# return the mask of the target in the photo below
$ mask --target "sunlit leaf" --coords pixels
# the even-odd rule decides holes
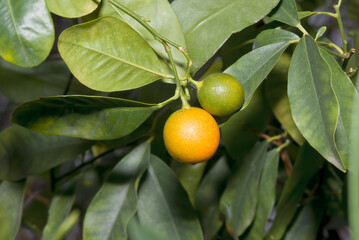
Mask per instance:
[[[69,96],[63,96],[43,98],[20,105],[13,113],[11,121],[20,125],[39,132],[47,134],[102,140],[119,138],[129,134],[137,128],[156,110],[156,106],[143,103],[117,98],[89,96]]]
[[[146,85],[163,77],[171,77],[167,70],[146,41],[134,30],[130,26],[118,19],[113,17],[103,17],[90,22],[80,24],[65,30],[60,36],[58,46],[61,55],[71,71],[78,80],[85,85],[95,90],[108,92],[126,90],[140,87]]]
[[[45,0],[47,6],[50,11],[60,16],[68,18],[77,18],[88,14],[94,11],[98,6],[101,1],[102,0],[78,0],[74,1],[70,0]]]
[[[172,4],[184,31],[187,44],[188,51],[193,61],[195,70],[197,69],[210,59],[213,54],[219,49],[232,33],[238,32],[260,20],[274,8],[278,4],[279,0],[268,0],[264,1],[256,0],[251,1],[241,0],[226,1],[208,0],[204,1],[200,0],[175,0]]]
[[[289,42],[297,40],[299,40],[299,37],[295,34],[289,31],[281,29],[270,29],[262,31],[260,34],[259,33],[256,37],[254,41],[253,46],[255,48],[259,48],[264,46],[281,42]]]
[[[139,178],[145,170],[147,168],[150,155],[150,147],[149,142],[144,142],[129,153],[117,164],[111,172],[106,181],[92,201],[86,213],[84,224],[84,240],[101,239],[105,240],[110,239],[127,239],[127,225],[137,208],[137,186]]]
[[[38,133],[32,131],[15,125],[3,130],[0,134],[0,179],[18,180],[30,175],[32,175],[43,172],[68,160],[75,158],[78,154],[82,153],[94,143],[92,142],[80,139],[56,136],[51,136]]]
[[[200,240],[203,239],[200,224],[186,192],[183,188],[173,172],[165,163],[158,158],[152,155],[150,161],[150,166],[139,190],[138,203],[138,215],[140,226],[155,233],[159,236],[159,239],[168,239],[179,240],[196,239]]]
[[[264,164],[268,143],[267,141],[263,141],[254,146],[246,156],[239,162],[239,166],[231,176],[220,201],[220,211],[226,216],[226,230],[235,238],[239,236],[247,229],[254,219],[258,198],[258,192],[260,179]]]
[[[335,95],[331,86],[331,72],[329,66],[320,55],[318,47],[311,36],[305,35],[298,44],[293,54],[289,70],[288,83],[288,95],[294,121],[302,134],[312,146],[330,162],[344,172],[345,168],[337,152],[334,140],[334,134],[337,124],[339,112],[339,106]]]
[[[54,28],[51,16],[46,7],[45,0],[19,0],[15,1],[7,0],[2,0],[0,4],[0,30],[1,35],[0,40],[0,56],[7,61],[22,67],[32,67],[40,64],[49,54],[54,42]]]

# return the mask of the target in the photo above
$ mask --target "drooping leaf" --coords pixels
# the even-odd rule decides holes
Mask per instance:
[[[11,121],[20,125],[39,132],[47,134],[101,140],[118,138],[129,134],[137,128],[156,110],[156,106],[124,99],[107,97],[87,96],[68,96],[47,97],[20,105],[14,112]]]
[[[69,71],[65,63],[61,60],[55,60],[47,61],[34,68],[26,68],[26,69],[15,66],[0,59],[0,90],[3,95],[13,102],[18,103],[23,103],[38,98],[63,94],[69,80]],[[71,94],[89,94],[94,92],[78,82],[77,80],[73,80],[68,93]]]
[[[0,56],[7,61],[21,67],[32,67],[40,64],[49,54],[54,42],[54,28],[51,16],[46,7],[45,0],[19,0],[15,1],[5,0],[0,2],[0,22],[2,23],[0,27],[1,36],[0,41]]]
[[[194,239],[203,239],[200,224],[186,192],[183,188],[173,172],[166,164],[156,157],[152,155],[150,161],[150,165],[145,178],[139,190],[138,203],[138,216],[140,225],[144,228],[152,231],[158,235],[160,239],[171,239],[175,240]]]
[[[195,206],[196,210],[199,214],[201,225],[205,240],[209,240],[213,238],[220,228],[223,222],[220,215],[219,205],[220,197],[223,191],[223,187],[230,173],[230,169],[227,163],[226,157],[224,156],[217,160],[217,161],[207,173],[205,176],[198,189],[195,200]]]
[[[193,61],[194,69],[197,69],[210,59],[213,55],[230,36],[233,33],[238,32],[260,20],[274,8],[278,4],[279,0],[270,0],[262,1],[258,0],[248,1],[242,0],[226,1],[208,0],[204,1],[200,0],[175,0],[172,4],[184,31],[187,44],[188,51]]]
[[[260,178],[263,169],[266,152],[268,145],[268,141],[262,141],[254,146],[244,158],[240,160],[238,168],[231,176],[220,201],[220,211],[226,216],[226,230],[235,238],[239,236],[247,229],[254,219],[258,198],[258,193]]]
[[[102,0],[78,0],[74,1],[70,0],[45,0],[48,8],[51,12],[56,14],[57,15],[68,18],[77,18],[88,14],[94,11],[98,6],[101,1]]]
[[[305,142],[304,138],[297,127],[293,119],[289,103],[287,92],[287,85],[288,71],[291,59],[289,54],[283,54],[279,59],[277,63],[270,74],[268,75],[268,79],[264,82],[264,86],[266,98],[274,114],[277,119],[284,127],[288,132],[291,137],[300,145],[301,145]]]
[[[229,154],[233,159],[240,160],[243,155],[254,145],[259,138],[255,133],[255,131],[262,132],[266,129],[270,116],[270,110],[259,88],[254,95],[253,99],[246,109],[242,111],[236,113],[226,122],[221,126],[221,134],[225,147]]]
[[[324,213],[325,207],[323,203],[323,199],[319,198],[320,199],[313,200],[305,204],[299,213],[299,214],[292,226],[288,230],[285,236],[284,240],[313,240],[317,239],[318,230]]]
[[[341,160],[337,152],[334,140],[334,133],[337,125],[337,121],[339,113],[339,106],[335,95],[331,86],[331,74],[329,66],[320,55],[318,47],[312,37],[305,35],[298,44],[294,52],[289,70],[288,81],[288,95],[294,121],[302,134],[312,146],[330,162],[343,172],[346,169]]]
[[[258,199],[258,203],[254,220],[252,225],[249,231],[248,235],[246,235],[246,239],[251,240],[262,240],[265,235],[265,228],[269,217],[274,205],[275,201],[276,193],[275,195],[277,176],[278,170],[279,156],[279,152],[276,148],[267,153],[265,158],[263,171],[261,177],[259,185]]]
[[[145,1],[141,0],[117,0],[116,2],[122,5],[148,20],[148,24],[158,33],[168,39],[185,48],[186,48],[185,37],[176,15],[168,0],[149,0]],[[153,37],[153,35],[134,19],[126,14],[118,8],[113,9],[109,4],[105,3],[101,10],[101,15],[109,15],[118,17],[127,23],[141,35],[162,58],[168,60],[168,56],[162,44]],[[171,51],[179,72],[180,77],[184,76],[186,69],[185,69],[187,61],[183,54],[175,48],[171,46]]]
[[[299,38],[297,35],[289,31],[281,29],[269,29],[264,31],[263,31],[257,35],[254,41],[253,46],[255,48],[259,48],[264,46],[281,42],[288,42],[298,40]]]
[[[171,166],[171,167],[177,176],[178,179],[189,196],[191,203],[194,204],[195,196],[197,189],[202,178],[203,173],[207,164],[207,162],[198,163],[194,165],[179,162],[175,160],[173,160]]]
[[[336,61],[330,54],[323,50],[320,51],[323,58],[329,66],[332,74],[331,81],[332,86],[337,99],[339,104],[339,114],[335,136],[336,145],[338,149],[342,162],[345,168],[350,168],[349,157],[351,145],[352,144],[351,133],[353,131],[351,119],[354,105],[354,103],[359,104],[359,96],[357,91],[355,87],[349,77],[343,72],[341,68]]]
[[[237,79],[242,85],[244,90],[245,100],[244,104],[242,109],[247,107],[255,91],[272,69],[279,58],[288,46],[290,42],[280,42],[261,47],[254,50],[243,56],[236,62],[224,71],[226,73],[231,75]]]
[[[287,24],[295,27],[301,24],[298,16],[296,4],[295,0],[281,0],[281,1],[277,6],[276,8],[270,16],[273,19]]]
[[[26,181],[13,182],[7,181],[3,181],[0,186],[0,221],[2,226],[0,228],[0,239],[14,240],[20,227],[21,220],[23,207],[23,203],[25,192],[25,187]]]
[[[84,240],[101,239],[105,240],[110,239],[127,239],[127,225],[135,213],[137,208],[137,187],[139,179],[147,167],[150,156],[150,146],[149,142],[144,142],[129,153],[114,167],[106,181],[92,201],[86,213],[84,224]]]
[[[291,175],[286,182],[278,203],[276,207],[276,215],[272,226],[267,234],[265,239],[281,239],[283,236],[295,213],[302,198],[302,196],[306,187],[309,182],[322,167],[324,162],[320,154],[316,151],[306,142],[302,147],[291,172]]]
[[[65,220],[68,216],[70,212],[74,202],[75,198],[75,194],[70,194],[66,195],[56,195],[52,198],[49,210],[49,214],[47,222],[45,227],[43,231],[42,239],[45,240],[51,240],[55,238],[57,232],[59,227]]]
[[[13,125],[4,130],[0,134],[0,179],[17,180],[24,178],[28,176],[43,172],[68,160],[75,158],[78,154],[82,153],[94,143],[92,142],[80,139],[56,136],[51,136],[38,133],[32,131],[15,125]]]
[[[85,85],[95,90],[108,92],[126,90],[141,87],[157,80],[162,77],[172,77],[163,66],[164,63],[160,61],[153,50],[143,38],[134,30],[130,26],[118,19],[113,17],[104,17],[90,22],[80,24],[65,30],[60,36],[58,46],[61,55],[71,71],[78,80]]]

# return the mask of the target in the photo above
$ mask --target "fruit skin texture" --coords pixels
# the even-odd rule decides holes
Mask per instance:
[[[198,90],[197,96],[200,104],[204,109],[213,115],[223,117],[227,116],[232,114],[240,109],[244,102],[244,91],[242,86],[240,82],[230,75],[223,73],[214,73],[204,78],[201,85]]]
[[[169,154],[175,159],[181,162],[194,164],[195,163],[206,161],[214,155],[218,147],[220,138],[220,133],[218,125],[214,118],[206,111],[200,108],[190,107],[190,108],[179,110],[173,113],[168,119],[164,127],[164,141]]]

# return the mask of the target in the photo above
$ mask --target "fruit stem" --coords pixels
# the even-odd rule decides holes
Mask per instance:
[[[192,83],[196,88],[198,90],[202,87],[203,83],[203,81],[196,81],[190,77],[188,79],[190,83]]]

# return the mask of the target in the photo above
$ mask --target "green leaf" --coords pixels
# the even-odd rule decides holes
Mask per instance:
[[[33,68],[20,68],[0,59],[0,90],[3,95],[13,102],[18,103],[23,103],[38,98],[63,94],[69,80],[69,71],[65,63],[61,60],[56,60],[46,61],[37,67]],[[73,80],[68,93],[71,94],[90,94],[94,92],[78,82],[77,80]]]
[[[220,211],[226,216],[226,230],[235,238],[241,235],[249,226],[254,218],[258,199],[258,193],[260,178],[263,169],[266,152],[268,145],[268,141],[262,141],[253,147],[247,155],[239,162],[239,166],[231,176],[220,201]]]
[[[298,16],[296,4],[295,0],[281,0],[281,1],[273,12],[270,16],[272,19],[285,23],[294,27],[300,25],[300,21]]]
[[[55,238],[57,232],[59,227],[65,220],[68,216],[73,205],[75,199],[75,195],[73,194],[70,194],[66,195],[56,195],[52,198],[49,210],[49,214],[48,218],[47,223],[43,231],[42,239],[45,240],[51,240]]]
[[[359,104],[359,96],[357,91],[355,87],[348,76],[344,73],[339,65],[336,61],[330,54],[323,50],[321,50],[320,53],[329,66],[332,74],[331,81],[332,86],[337,99],[339,104],[339,114],[335,136],[336,145],[343,164],[345,168],[350,168],[349,158],[350,150],[352,143],[352,134],[353,129],[351,119],[354,106],[354,103]]]
[[[254,95],[253,99],[247,108],[234,114],[230,119],[221,126],[221,135],[223,140],[224,146],[229,154],[233,159],[240,160],[243,155],[256,143],[259,138],[252,130],[262,132],[265,130],[270,118],[270,110],[259,88]]]
[[[180,162],[173,160],[171,166],[171,167],[177,176],[178,179],[186,191],[189,196],[191,203],[194,204],[195,195],[205,169],[207,164],[207,162],[198,163],[193,165]]]
[[[78,0],[74,1],[70,0],[45,0],[48,8],[51,12],[56,14],[57,15],[67,18],[77,18],[88,14],[94,11],[98,6],[101,1],[102,0]]]
[[[168,0],[123,0],[119,1],[122,5],[148,20],[150,21],[147,22],[156,32],[170,40],[186,48],[185,38],[180,24],[175,13]],[[140,34],[162,58],[168,62],[168,56],[164,48],[162,43],[155,39],[151,33],[135,20],[117,8],[113,9],[109,4],[105,3],[101,11],[100,15],[109,15],[118,17],[128,24]],[[181,52],[171,46],[171,51],[181,78],[186,72],[186,68],[187,60]]]
[[[143,38],[134,30],[130,26],[118,19],[113,17],[104,17],[99,19],[72,27],[65,30],[60,36],[58,45],[59,51],[62,57],[75,77],[83,84],[95,90],[108,92],[125,90],[137,88],[148,84],[157,80],[162,77],[172,77],[167,72],[153,50]]]
[[[299,19],[301,19],[311,16],[315,14],[315,12],[307,11],[299,11],[297,12],[298,14]]]
[[[291,59],[289,54],[283,54],[279,59],[277,63],[270,74],[268,75],[268,79],[264,82],[265,92],[266,98],[274,114],[278,121],[282,124],[289,134],[299,145],[303,145],[305,140],[296,125],[293,119],[289,103],[287,92],[287,84],[288,70],[290,63]]]
[[[283,42],[288,42],[298,40],[299,38],[297,35],[289,31],[281,29],[269,29],[263,31],[257,35],[253,44],[254,49],[255,48],[259,48],[268,45]]]
[[[46,135],[34,132],[24,128],[14,125],[4,130],[0,133],[0,179],[17,180],[24,178],[28,176],[43,172],[66,161],[74,158],[81,153],[82,153],[94,143],[92,142],[80,139]]]
[[[284,240],[316,240],[317,238],[318,230],[324,214],[325,206],[322,201],[324,200],[319,198],[320,199],[313,200],[308,203],[304,205],[295,221],[286,234]]]
[[[61,224],[58,228],[59,229],[55,232],[53,240],[61,240],[65,239],[66,234],[75,226],[78,221],[80,217],[80,210],[73,210],[69,215]]]
[[[275,195],[278,169],[279,159],[279,152],[276,148],[267,153],[265,158],[263,171],[261,177],[259,185],[258,199],[259,199],[256,211],[256,215],[253,222],[246,239],[251,240],[262,240],[265,235],[265,228],[271,212],[273,208],[275,201],[276,193]]]
[[[220,197],[223,191],[223,187],[230,173],[230,169],[227,163],[227,158],[224,156],[217,160],[217,161],[207,173],[203,179],[198,189],[195,200],[195,206],[196,210],[199,214],[201,225],[205,240],[211,240],[219,230],[223,222],[220,215],[219,205]]]
[[[1,34],[0,41],[0,56],[7,61],[21,67],[32,67],[42,63],[49,54],[54,42],[54,28],[51,16],[46,7],[45,0],[20,0],[16,1],[6,0],[0,1],[0,20],[1,24],[0,29]]]
[[[127,225],[135,213],[137,208],[137,187],[139,179],[147,167],[150,156],[150,146],[149,142],[144,142],[129,153],[116,165],[103,185],[92,201],[86,213],[84,224],[84,240],[97,239],[101,239],[105,240],[110,239],[127,239]]]
[[[1,221],[0,228],[0,239],[15,240],[16,235],[19,230],[21,221],[23,207],[23,203],[25,192],[25,187],[26,181],[15,182],[3,181],[0,186],[0,223]]]
[[[322,26],[318,31],[316,35],[315,40],[317,40],[319,38],[326,32],[327,28],[324,26]]]
[[[279,58],[288,46],[290,42],[280,42],[261,47],[254,50],[243,56],[236,62],[224,71],[226,73],[231,75],[237,79],[242,85],[244,90],[245,96],[245,101],[242,109],[247,107],[255,91],[272,69]]]
[[[313,147],[325,158],[339,169],[343,171],[346,169],[341,160],[337,152],[334,140],[334,133],[337,125],[337,121],[339,113],[339,106],[335,95],[331,86],[331,72],[329,66],[320,55],[318,47],[311,36],[305,35],[298,44],[294,52],[289,70],[288,81],[288,94],[290,105],[295,123],[302,134]]]
[[[195,70],[199,68],[212,57],[215,52],[219,49],[232,33],[238,32],[260,20],[266,15],[278,4],[279,0],[268,0],[264,1],[256,0],[251,1],[241,0],[226,1],[208,0],[204,1],[200,0],[175,0],[172,4],[184,31],[187,44],[188,51],[193,61],[193,65]]]
[[[150,165],[146,176],[143,181],[142,185],[139,190],[138,203],[138,216],[140,225],[146,229],[150,230],[158,235],[160,239],[182,240],[189,239],[203,239],[200,224],[186,192],[183,188],[173,172],[169,167],[158,158],[152,155],[150,161]]]
[[[276,208],[276,215],[272,226],[267,234],[265,239],[269,240],[282,238],[295,213],[302,198],[302,196],[306,187],[310,181],[317,173],[322,167],[324,162],[322,157],[306,142],[302,147],[297,159],[296,160],[291,172],[291,175],[286,182],[282,193]]]
[[[20,125],[39,132],[47,134],[75,137],[100,140],[119,138],[129,134],[141,125],[156,109],[155,105],[151,105],[124,99],[105,97],[87,96],[69,96],[59,96],[43,98],[20,105],[13,113],[11,121]]]

